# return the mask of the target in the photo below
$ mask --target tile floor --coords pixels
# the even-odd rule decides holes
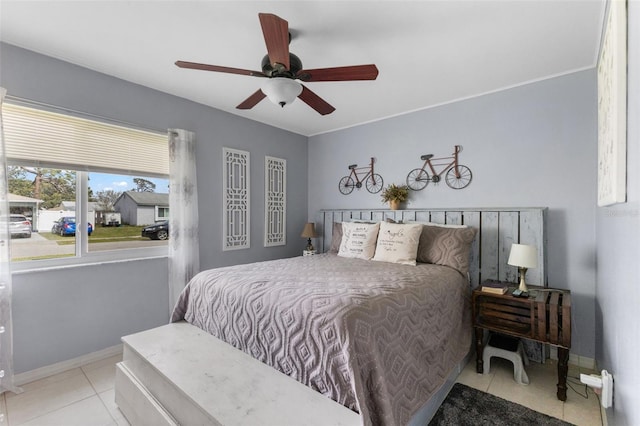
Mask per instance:
[[[0,409],[5,415],[5,422],[0,425],[21,426],[105,426],[128,425],[126,420],[115,404],[114,397],[115,364],[123,359],[121,355],[102,360],[21,386],[24,392],[20,394],[6,393],[0,396]]]
[[[580,373],[590,374],[594,372],[569,365],[567,399],[564,403],[556,398],[557,371],[557,363],[551,359],[544,364],[532,363],[526,367],[530,385],[519,385],[513,379],[513,364],[506,360],[498,358],[491,358],[490,374],[484,375],[475,373],[475,355],[472,360],[458,377],[457,381],[466,385],[528,407],[534,410],[579,426],[599,426],[603,424],[600,413],[600,403],[593,390],[580,383],[579,379]]]
[[[104,426],[129,425],[114,403],[114,390],[115,364],[121,360],[121,356],[116,356],[24,385],[22,394],[16,395],[11,393],[0,395],[0,412],[5,413],[5,422],[0,425],[19,426],[91,426],[95,425]],[[526,370],[531,383],[527,386],[519,385],[513,381],[513,368],[509,362],[498,358],[492,358],[491,374],[481,376],[475,372],[475,359],[469,363],[459,377],[458,381],[467,385],[526,406],[538,411],[580,426],[601,425],[599,402],[594,393],[589,389],[586,400],[576,392],[585,393],[585,386],[580,384],[578,379],[580,371],[572,367],[569,372],[571,386],[567,393],[567,401],[563,403],[556,399],[556,364],[551,361],[544,365],[532,363]]]

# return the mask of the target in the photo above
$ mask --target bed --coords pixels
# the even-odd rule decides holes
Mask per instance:
[[[323,254],[222,268],[202,272],[193,279],[182,294],[173,317],[174,321],[185,320],[353,410],[359,411],[368,424],[406,424],[419,408],[444,381],[448,373],[467,353],[471,344],[469,287],[464,276],[450,267],[425,264],[412,266],[341,257],[335,254]]]
[[[360,413],[362,423],[369,425],[403,425],[428,420],[446,393],[448,387],[471,349],[470,290],[484,278],[511,279],[513,272],[505,261],[511,242],[535,243],[544,248],[544,221],[547,209],[477,209],[393,211],[357,211],[329,210],[320,212],[316,222],[322,236],[317,243],[322,254],[219,268],[201,272],[185,287],[172,316],[172,321],[185,321],[352,410]],[[419,234],[417,254],[408,262],[404,253],[393,261],[348,255],[340,244],[349,239],[361,253],[355,236],[365,233],[364,228],[376,224],[378,252],[384,229],[387,240],[396,238],[398,229],[407,230],[411,227],[430,230]],[[540,250],[541,268],[531,276],[532,283],[544,280],[545,252]],[[440,252],[466,244],[466,252],[445,256]],[[442,244],[424,249],[433,238],[439,238]],[[433,226],[434,222],[450,225],[446,227]]]

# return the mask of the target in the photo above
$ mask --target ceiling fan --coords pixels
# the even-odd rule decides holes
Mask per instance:
[[[262,60],[262,71],[258,71],[181,61],[175,63],[178,67],[267,78],[262,87],[237,106],[238,109],[251,109],[266,97],[283,107],[292,102],[298,97],[312,108],[322,115],[330,114],[336,109],[306,87],[295,80],[300,80],[304,82],[371,80],[376,80],[378,73],[378,69],[374,64],[303,70],[301,59],[289,52],[290,35],[287,21],[273,14],[259,13],[259,18],[267,49],[267,53]]]

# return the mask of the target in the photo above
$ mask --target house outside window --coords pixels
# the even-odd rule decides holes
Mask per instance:
[[[156,221],[168,220],[169,204],[169,193],[164,193],[128,191],[122,193],[115,203],[116,210],[122,213],[122,222],[137,226],[154,224]]]
[[[150,240],[141,236],[142,225],[155,223],[157,215],[168,214],[168,139],[166,134],[137,129],[22,105],[6,103],[2,106],[10,193],[14,194],[14,208],[20,207],[17,203],[32,199],[31,220],[33,231],[30,238],[12,238],[12,261],[16,270],[137,257],[162,256],[167,254],[167,242]],[[127,211],[119,212],[116,204],[122,194],[141,191],[161,201],[152,204],[148,216],[134,215],[131,221],[127,222]]]

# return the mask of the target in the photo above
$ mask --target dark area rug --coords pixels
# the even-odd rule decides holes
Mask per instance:
[[[428,426],[445,425],[476,426],[481,425],[511,426],[518,425],[554,425],[570,426],[571,424],[555,418],[535,411],[531,409],[456,382]]]

